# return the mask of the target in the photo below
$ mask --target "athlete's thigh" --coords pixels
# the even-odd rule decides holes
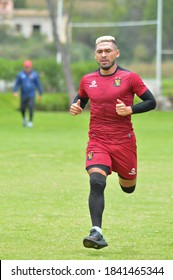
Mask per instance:
[[[111,157],[109,153],[106,149],[106,148],[103,144],[99,143],[95,140],[90,140],[88,143],[88,145],[86,151],[86,168],[93,166],[98,165],[98,164],[108,166],[110,170],[109,173],[109,175],[112,171],[112,162]]]
[[[114,152],[112,155],[112,170],[118,173],[119,176],[124,179],[129,180],[135,180],[137,175],[137,158],[136,145],[136,141],[134,140],[120,145],[116,145]]]

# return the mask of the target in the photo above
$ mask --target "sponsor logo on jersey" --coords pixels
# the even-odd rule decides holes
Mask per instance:
[[[93,156],[93,151],[89,151],[91,152],[88,152],[87,157],[88,160],[92,160]]]
[[[119,87],[121,85],[122,81],[120,77],[116,77],[114,81],[114,86]]]
[[[97,83],[94,79],[89,86],[90,87],[97,87]]]

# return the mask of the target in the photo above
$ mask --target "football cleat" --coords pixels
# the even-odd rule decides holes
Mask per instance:
[[[95,229],[91,229],[90,234],[89,236],[84,238],[83,241],[83,243],[84,247],[89,248],[100,249],[105,247],[109,245],[107,243],[101,234]]]
[[[31,128],[32,126],[33,128],[33,123],[32,122],[28,122],[27,127]]]
[[[27,119],[25,118],[23,118],[23,126],[27,126]]]

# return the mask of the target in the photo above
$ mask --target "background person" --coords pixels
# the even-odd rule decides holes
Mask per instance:
[[[90,179],[89,207],[92,225],[89,236],[85,237],[83,241],[83,245],[88,248],[100,249],[108,245],[102,234],[102,219],[104,208],[104,192],[106,185],[106,177],[114,171],[118,174],[119,182],[121,189],[128,194],[134,192],[136,186],[137,170],[137,163],[136,140],[131,120],[131,115],[149,111],[155,108],[156,104],[155,99],[150,91],[143,82],[141,78],[135,73],[123,68],[115,63],[120,54],[115,38],[111,36],[103,36],[96,39],[95,52],[95,58],[99,66],[99,70],[83,76],[80,82],[78,94],[70,108],[70,114],[75,115],[80,114],[87,103],[90,99],[90,116],[89,139],[86,154],[86,169],[89,175]],[[133,105],[135,93],[142,101],[137,104]]]
[[[32,127],[33,125],[33,117],[35,104],[35,100],[36,90],[38,90],[39,94],[39,100],[41,100],[43,91],[42,92],[42,88],[38,73],[32,69],[33,65],[32,66],[32,61],[28,60],[27,60],[23,62],[24,69],[18,73],[16,79],[13,90],[13,95],[18,98],[18,90],[20,87],[21,95],[21,101],[20,108],[23,119],[23,125],[25,126]],[[29,120],[27,123],[26,112],[28,108],[29,114]]]

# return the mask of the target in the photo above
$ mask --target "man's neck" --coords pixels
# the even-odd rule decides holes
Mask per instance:
[[[115,72],[117,69],[117,64],[114,64],[111,68],[106,70],[101,68],[100,69],[100,74],[103,75],[110,75],[114,73],[115,73]]]

